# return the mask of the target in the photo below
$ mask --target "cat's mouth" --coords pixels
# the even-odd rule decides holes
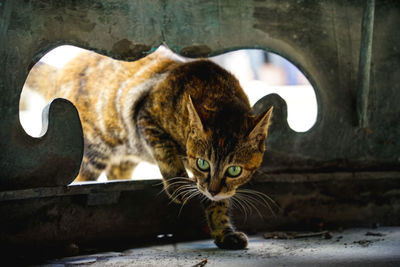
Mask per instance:
[[[208,191],[208,189],[203,188],[201,185],[197,184],[198,190],[205,196],[209,199],[213,201],[219,201],[225,199],[227,199],[233,196],[235,194],[233,193],[225,193],[221,192],[212,194]]]
[[[207,191],[202,193],[208,198],[213,201],[218,201],[229,198],[233,195],[219,194],[213,196]]]

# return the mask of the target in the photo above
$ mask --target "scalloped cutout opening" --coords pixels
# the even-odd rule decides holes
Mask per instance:
[[[40,137],[42,129],[42,111],[48,103],[41,94],[34,90],[29,84],[29,78],[33,75],[31,70],[24,85],[21,95],[19,109],[19,115],[21,124],[26,133],[33,137]],[[62,45],[51,50],[43,56],[37,64],[44,63],[58,69],[62,68],[68,61],[85,49],[69,45]]]
[[[312,128],[316,123],[318,112],[316,93],[312,85],[301,71],[287,59],[277,54],[259,49],[243,49],[222,54],[218,56],[212,57],[213,60],[232,73],[238,78],[249,99],[252,106],[260,99],[267,95],[275,93],[284,99],[287,104],[288,112],[288,124],[291,129],[296,132],[306,132]]]
[[[317,116],[317,102],[315,93],[313,88],[300,70],[284,58],[276,54],[256,49],[243,49],[221,54],[210,59],[227,69],[237,77],[249,98],[251,105],[255,103],[261,98],[268,94],[275,93],[279,94],[286,102],[288,107],[288,124],[295,132],[303,132],[307,131],[315,124]],[[34,137],[39,137],[42,129],[42,111],[47,103],[39,94],[30,88],[28,82],[29,76],[21,94],[20,107],[20,117],[21,125],[28,134]],[[39,62],[47,64],[57,69],[61,68],[71,59],[84,49],[69,45],[63,45],[53,49],[43,56]],[[161,178],[161,174],[157,166],[144,162],[138,165],[133,172],[132,179],[148,179]],[[104,173],[99,177],[98,182],[108,181]]]

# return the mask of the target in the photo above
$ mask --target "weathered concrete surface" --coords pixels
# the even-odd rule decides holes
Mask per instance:
[[[104,253],[91,254],[83,256],[66,258],[49,261],[42,266],[55,266],[49,264],[59,264],[56,266],[68,266],[76,264],[83,266],[194,266],[207,259],[206,267],[237,266],[338,266],[352,266],[400,266],[400,231],[399,227],[374,229],[362,228],[346,230],[342,232],[332,232],[332,239],[325,239],[318,237],[288,240],[266,239],[259,235],[251,237],[248,250],[230,251],[216,249],[211,240],[180,243],[169,245],[158,245],[145,248],[140,248]],[[374,236],[370,234],[376,234],[381,236]]]

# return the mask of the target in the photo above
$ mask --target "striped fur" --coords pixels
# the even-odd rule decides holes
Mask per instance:
[[[75,181],[96,180],[102,171],[106,172],[108,179],[128,179],[136,165],[142,160],[157,164],[162,174],[166,192],[175,201],[185,204],[187,200],[197,195],[208,197],[206,211],[212,235],[219,247],[233,249],[244,248],[247,244],[247,237],[242,233],[234,231],[228,216],[229,200],[235,193],[237,188],[248,181],[256,169],[260,166],[265,149],[264,145],[272,110],[259,115],[253,115],[248,100],[239,83],[230,73],[208,60],[183,60],[162,46],[153,53],[135,62],[119,61],[88,51],[82,53],[58,71],[44,64],[38,64],[31,70],[26,85],[39,91],[49,100],[56,97],[63,97],[73,102],[79,111],[84,133],[84,156],[80,172]],[[237,177],[233,178],[226,173],[230,166],[240,166],[242,171]],[[197,162],[199,158],[205,160],[211,165],[208,171],[200,170]],[[194,178],[188,178],[186,168],[194,174]]]

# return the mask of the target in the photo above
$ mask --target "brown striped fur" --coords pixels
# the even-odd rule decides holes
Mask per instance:
[[[63,97],[73,102],[79,111],[83,128],[85,145],[83,162],[77,181],[96,180],[102,171],[106,171],[108,179],[129,179],[137,163],[144,160],[158,165],[163,177],[165,190],[172,199],[183,204],[190,198],[199,195],[208,197],[206,212],[212,234],[218,247],[232,249],[247,247],[247,238],[243,233],[235,232],[228,216],[229,200],[235,193],[237,188],[248,181],[256,169],[260,166],[265,149],[264,145],[272,110],[259,115],[253,115],[249,102],[238,81],[229,73],[209,60],[183,60],[162,46],[153,53],[135,62],[118,61],[89,51],[82,53],[58,71],[44,64],[36,64],[27,80],[27,86],[42,92],[48,100],[57,97]],[[233,178],[226,172],[230,166],[239,166],[242,171],[237,177]],[[198,159],[206,160],[210,166],[208,170],[201,170],[198,165]],[[189,178],[186,170],[190,170],[195,177]]]

